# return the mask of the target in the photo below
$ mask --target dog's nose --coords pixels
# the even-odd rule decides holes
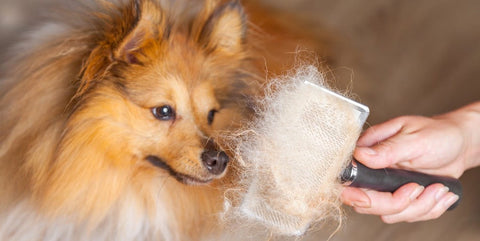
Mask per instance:
[[[207,169],[209,172],[215,175],[218,175],[224,172],[229,161],[229,157],[227,156],[225,152],[221,151],[221,152],[210,150],[208,150],[203,152],[201,156],[203,164]]]

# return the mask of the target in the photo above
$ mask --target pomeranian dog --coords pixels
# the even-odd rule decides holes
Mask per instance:
[[[244,9],[238,1],[224,2],[210,1],[200,4],[196,1],[178,11],[180,4],[170,1],[132,0],[128,2],[115,3],[101,2],[101,10],[69,14],[62,22],[50,23],[34,32],[29,40],[22,44],[22,53],[11,59],[2,73],[0,104],[0,240],[30,241],[36,240],[198,240],[211,237],[220,226],[216,215],[223,209],[223,184],[234,182],[236,173],[227,170],[234,163],[222,147],[222,133],[237,128],[252,112],[251,98],[259,94],[264,60],[256,54]]]

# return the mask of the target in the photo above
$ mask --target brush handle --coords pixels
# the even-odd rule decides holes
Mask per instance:
[[[365,166],[359,162],[353,162],[343,171],[341,178],[345,185],[348,185],[354,187],[366,188],[383,192],[393,192],[402,186],[406,184],[414,182],[425,187],[435,183],[440,183],[449,188],[449,191],[454,193],[459,196],[458,200],[447,209],[452,211],[459,203],[462,197],[462,188],[460,180],[450,177],[430,175],[417,172],[398,169],[384,168],[386,169],[372,169]]]

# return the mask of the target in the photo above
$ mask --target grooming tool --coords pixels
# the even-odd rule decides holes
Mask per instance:
[[[315,223],[335,221],[341,222],[342,217],[340,197],[342,185],[367,188],[382,191],[393,192],[403,185],[412,182],[425,186],[435,183],[442,183],[461,198],[462,191],[461,186],[457,179],[446,177],[439,177],[410,171],[391,169],[371,169],[352,159],[352,154],[363,126],[369,114],[369,108],[334,92],[324,85],[324,77],[313,65],[297,68],[295,73],[272,80],[272,86],[266,89],[265,97],[259,98],[259,107],[256,111],[257,116],[236,139],[236,147],[237,159],[242,160],[244,169],[243,186],[238,208],[239,215],[262,224],[274,234],[301,236]],[[449,208],[451,209],[458,205],[459,200]]]
[[[393,192],[405,184],[414,182],[425,187],[435,183],[440,183],[449,188],[449,191],[454,193],[460,197],[455,203],[450,206],[448,210],[454,209],[459,203],[462,196],[462,187],[459,180],[451,177],[430,175],[427,174],[399,169],[386,168],[382,169],[373,169],[369,168],[357,161],[353,160],[343,171],[340,177],[343,184],[347,186],[365,188],[385,192]],[[357,112],[358,119],[360,126],[363,126],[369,114],[369,109],[368,107],[331,91],[327,89],[309,82],[305,83],[319,89],[321,89],[325,93],[333,96],[351,105],[355,112]]]

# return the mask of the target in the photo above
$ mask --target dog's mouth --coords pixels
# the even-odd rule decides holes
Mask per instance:
[[[186,174],[180,173],[176,171],[163,160],[156,156],[150,155],[145,158],[145,159],[155,166],[165,170],[173,177],[178,181],[187,185],[198,185],[207,184],[213,180],[213,178],[202,179],[194,177],[191,176]]]

